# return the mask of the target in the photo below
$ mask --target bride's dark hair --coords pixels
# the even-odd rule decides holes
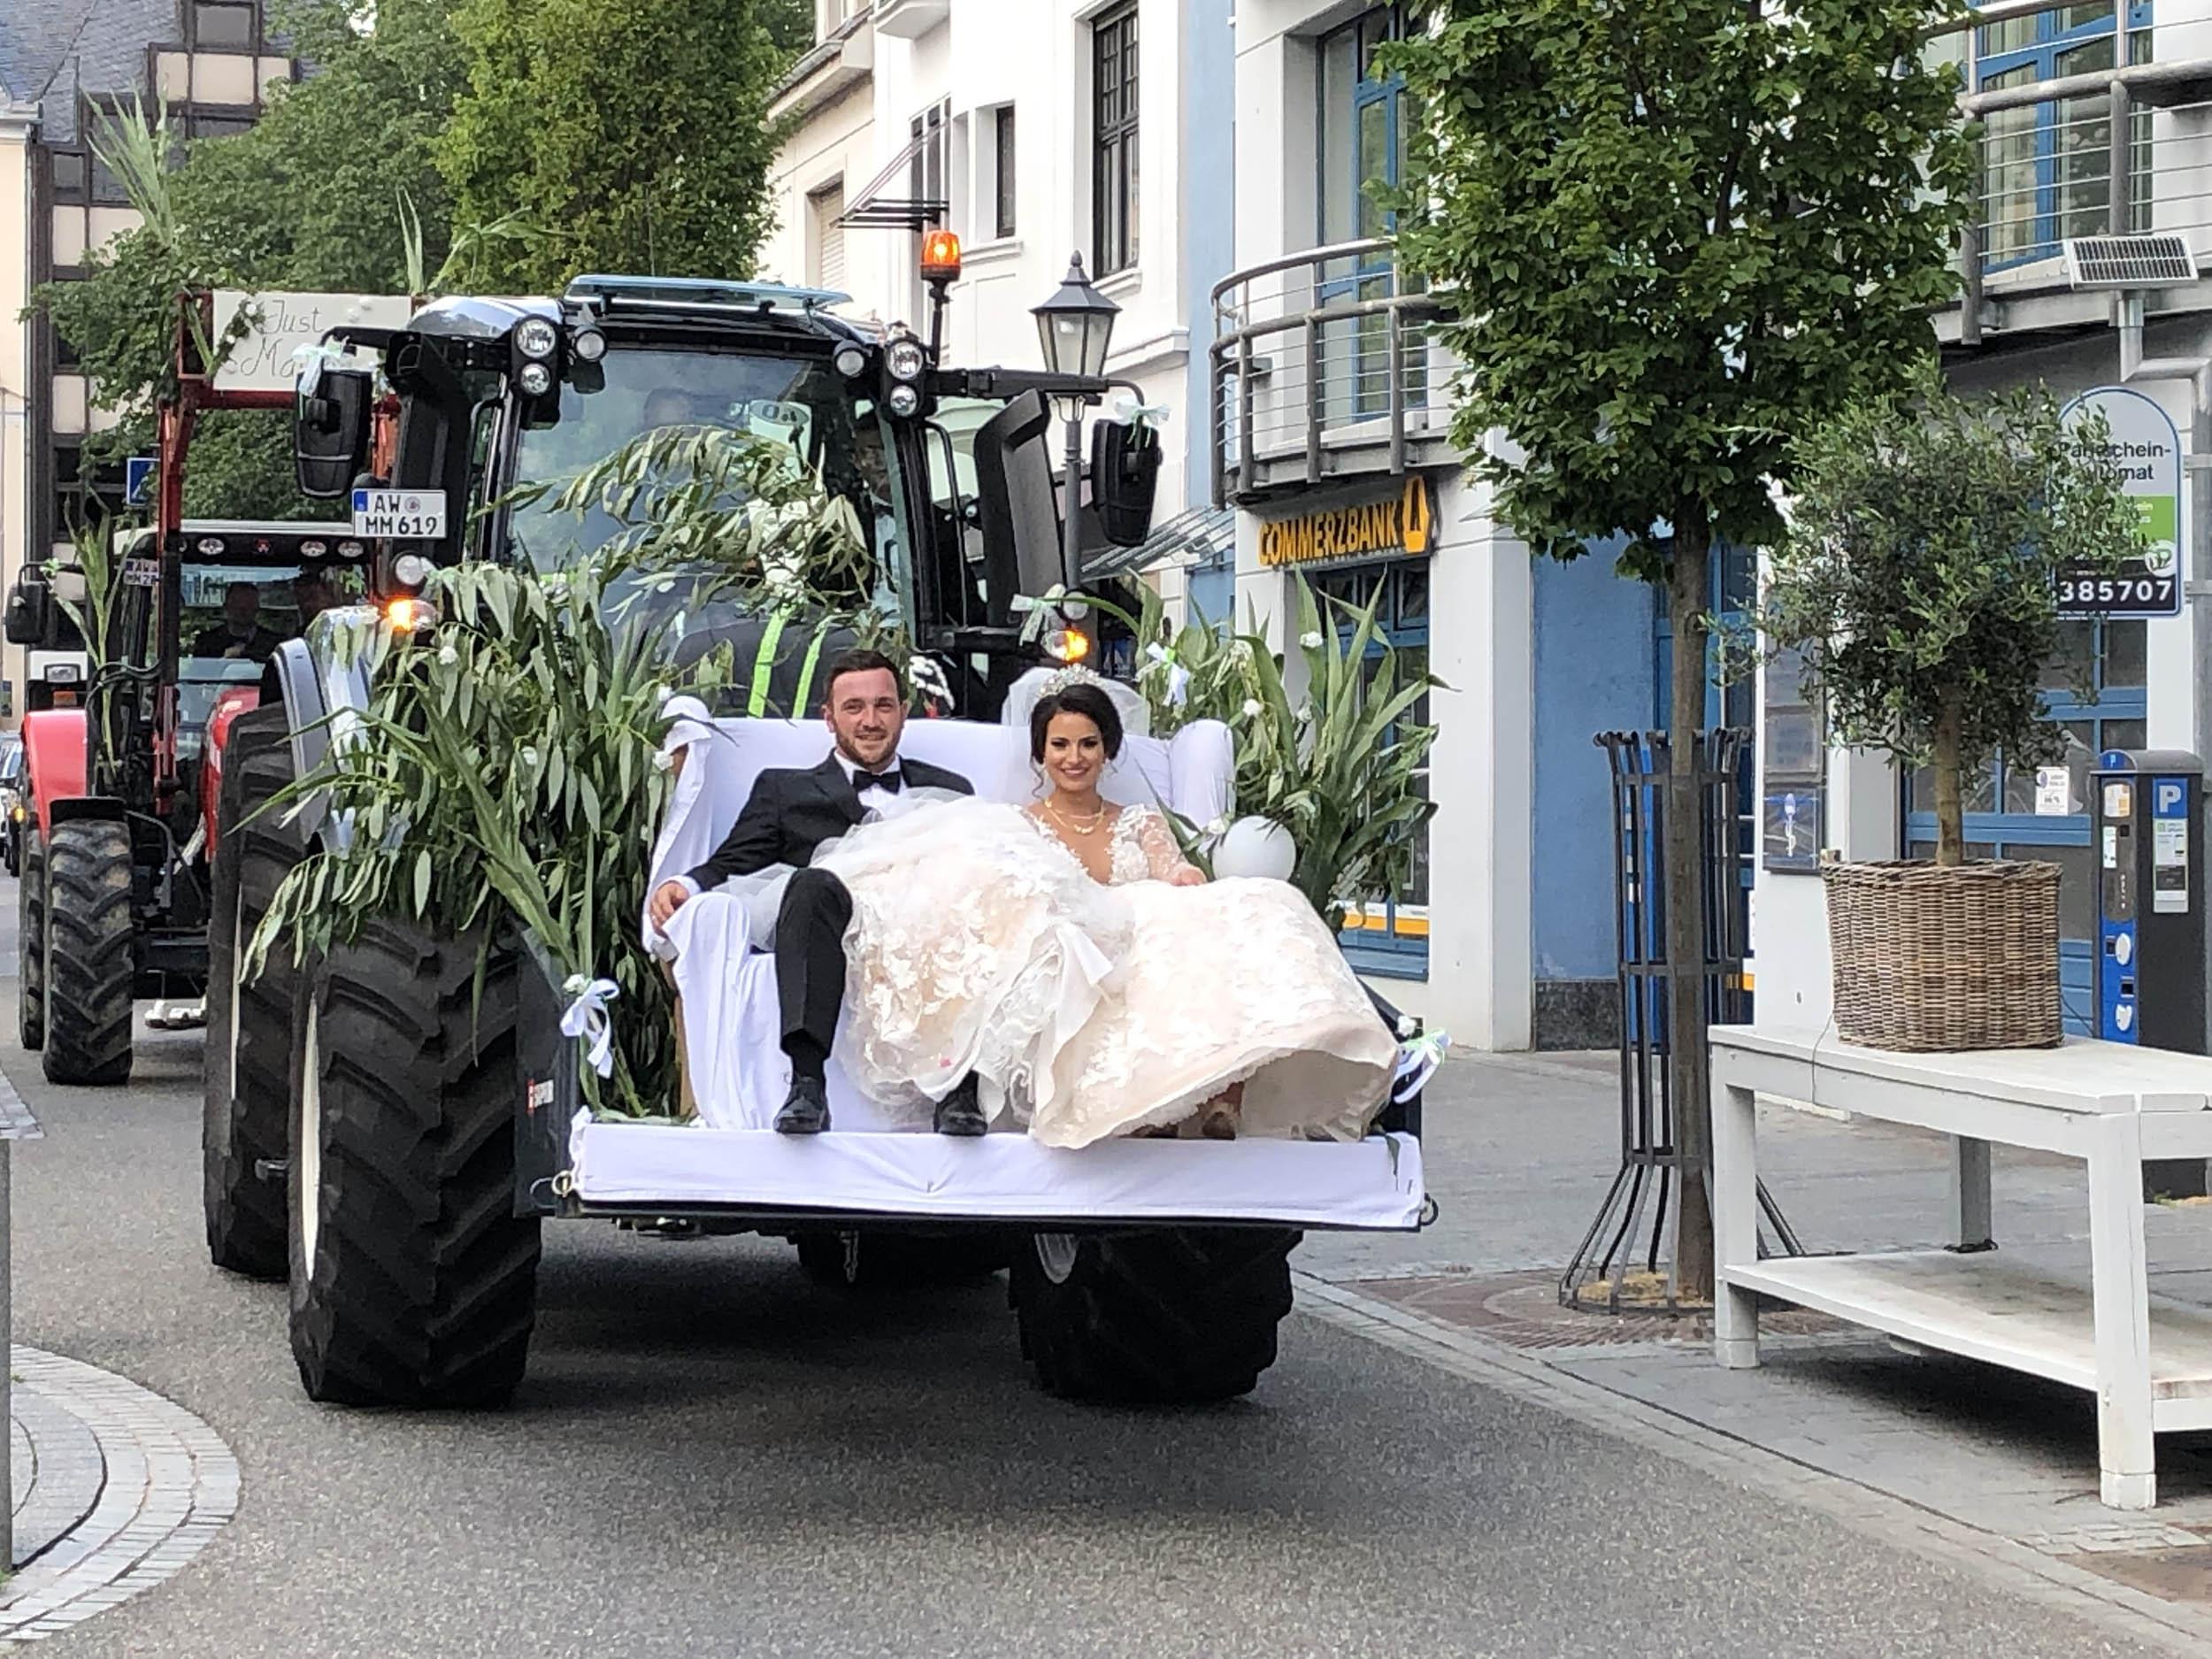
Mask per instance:
[[[1076,714],[1090,720],[1099,730],[1109,761],[1118,757],[1122,747],[1124,733],[1121,719],[1110,696],[1098,687],[1077,684],[1040,698],[1030,716],[1030,734],[1033,763],[1041,763],[1049,724],[1060,713]]]

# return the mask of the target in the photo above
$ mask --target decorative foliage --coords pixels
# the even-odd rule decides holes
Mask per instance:
[[[603,1082],[587,1067],[584,1086],[597,1108],[638,1116],[664,1111],[676,1093],[672,991],[636,937],[652,848],[673,783],[657,757],[667,699],[685,692],[716,703],[735,672],[729,646],[673,662],[654,605],[679,583],[693,603],[764,601],[764,571],[795,571],[802,601],[815,599],[817,573],[842,583],[859,557],[849,506],[825,497],[805,471],[719,446],[694,453],[757,482],[772,530],[705,531],[733,515],[694,496],[689,518],[644,523],[549,575],[478,563],[438,572],[428,592],[440,618],[429,633],[403,642],[368,623],[341,646],[373,654],[372,705],[357,725],[336,733],[329,760],[273,810],[319,795],[352,833],[346,850],[317,852],[288,877],[254,942],[255,959],[280,935],[310,953],[349,938],[380,914],[434,919],[440,933],[534,933],[564,976],[615,980],[613,1070]],[[564,503],[607,511],[671,499],[641,465],[641,453],[670,454],[656,434],[630,446],[562,491]]]
[[[1910,396],[1855,403],[1800,443],[1793,529],[1772,553],[1763,626],[1773,648],[1800,648],[1844,741],[1884,747],[1910,764],[1933,763],[1939,864],[1964,862],[1961,779],[2001,749],[2017,765],[2060,757],[2064,733],[2046,718],[2040,671],[2061,654],[2055,577],[2068,566],[2108,567],[2144,551],[2140,518],[2104,455],[2101,419],[2066,430],[2054,398],[2039,388],[1979,403],[1952,397],[1932,370]]]
[[[1230,726],[1236,745],[1235,810],[1282,823],[1299,850],[1293,881],[1333,928],[1340,928],[1348,904],[1401,895],[1409,877],[1414,834],[1435,810],[1417,788],[1438,730],[1407,720],[1421,696],[1442,683],[1425,674],[1408,674],[1374,621],[1380,594],[1363,609],[1331,600],[1326,626],[1317,597],[1302,577],[1298,582],[1298,647],[1306,684],[1294,700],[1280,663],[1256,623],[1245,633],[1225,636],[1199,618],[1141,660],[1138,680],[1151,706],[1153,733],[1167,736],[1194,719],[1217,718]],[[1140,642],[1163,641],[1167,633],[1162,603],[1147,588],[1129,625]],[[1202,838],[1185,826],[1186,849],[1203,853]]]

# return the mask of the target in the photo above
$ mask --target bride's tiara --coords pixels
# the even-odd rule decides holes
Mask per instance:
[[[1100,675],[1079,664],[1070,664],[1049,675],[1043,683],[1041,695],[1051,695],[1064,692],[1077,685],[1099,687],[1104,683]]]

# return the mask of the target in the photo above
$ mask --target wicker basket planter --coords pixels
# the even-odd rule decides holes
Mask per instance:
[[[2062,1039],[2059,972],[2059,868],[2046,862],[1988,862],[1948,868],[1915,862],[1827,864],[1823,870],[1833,959],[1835,1019],[1839,1033],[1849,1043],[1898,1051],[1941,1052],[2056,1046]]]

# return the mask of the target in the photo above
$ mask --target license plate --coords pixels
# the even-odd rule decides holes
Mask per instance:
[[[446,498],[443,490],[395,490],[359,488],[352,492],[352,530],[357,536],[412,540],[442,538],[446,532]]]

